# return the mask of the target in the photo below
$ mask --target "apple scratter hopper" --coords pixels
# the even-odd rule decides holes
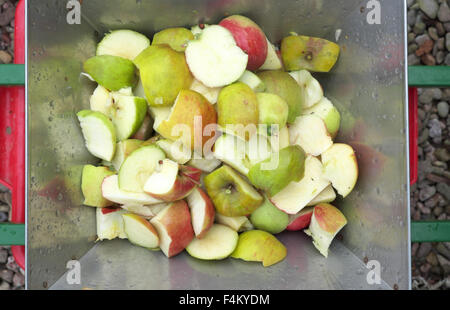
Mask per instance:
[[[381,24],[368,23],[366,1],[357,0],[289,1],[262,0],[234,1],[223,4],[216,1],[157,1],[111,0],[106,8],[103,1],[84,1],[81,7],[81,24],[67,24],[66,1],[47,0],[43,1],[29,0],[28,21],[28,139],[27,282],[29,289],[82,289],[250,289],[373,289],[408,288],[410,284],[408,169],[405,67],[403,51],[405,36],[404,16],[405,4],[400,1],[381,1],[382,11]],[[339,60],[330,73],[314,74],[322,87],[325,95],[341,113],[341,126],[335,141],[351,145],[359,157],[359,180],[352,194],[333,202],[346,217],[348,223],[341,232],[342,238],[333,241],[326,259],[318,252],[307,235],[301,232],[285,232],[276,236],[287,248],[287,257],[281,262],[268,268],[233,258],[219,261],[202,261],[189,256],[186,251],[169,260],[162,252],[153,252],[120,239],[96,243],[96,209],[84,206],[80,183],[84,165],[100,163],[90,154],[95,150],[105,163],[111,161],[119,148],[123,154],[140,149],[144,161],[150,153],[164,163],[165,156],[151,150],[152,146],[114,145],[115,150],[91,145],[88,153],[76,113],[90,108],[90,97],[96,89],[97,96],[105,95],[103,90],[81,75],[85,61],[96,54],[97,43],[111,30],[126,29],[138,31],[150,38],[158,31],[171,27],[190,27],[200,22],[216,24],[224,18],[225,13],[247,15],[261,27],[271,42],[278,42],[293,31],[306,36],[320,37],[336,43],[337,29],[341,34],[337,42],[340,48]],[[330,104],[324,99],[318,111],[316,106],[309,107],[298,129],[299,135],[310,128],[327,131],[316,124],[322,110],[329,111]],[[304,148],[307,154],[321,154],[331,146],[335,131],[329,128],[336,124],[327,124],[333,137],[321,140],[321,145],[305,142]],[[178,202],[172,210],[130,209],[151,217],[154,212],[159,214],[155,224],[169,212],[188,212],[187,203]],[[79,260],[81,284],[67,283],[66,267],[69,260]],[[113,201],[121,177],[107,176],[106,189]],[[120,85],[130,86],[136,81],[125,60]],[[367,267],[368,262],[379,262],[382,280],[373,282]],[[168,93],[151,99],[153,105],[163,106],[175,99],[179,94]],[[123,99],[119,93],[115,101],[124,106],[133,105],[138,110],[143,107],[139,99]],[[136,128],[124,128],[121,123],[110,123],[122,137],[128,137]],[[211,101],[218,96],[216,86],[222,82],[213,80],[206,98]],[[249,73],[240,80],[254,89],[261,87]],[[101,125],[108,122],[84,111],[79,116],[83,119],[93,119]],[[214,234],[235,238],[233,232],[215,227]],[[186,71],[174,82],[192,85]],[[311,81],[309,74],[292,75],[295,80]],[[156,243],[149,237],[140,245],[152,249]],[[54,199],[44,196],[45,189],[58,193]],[[323,195],[332,195],[327,184],[323,184]],[[257,73],[267,86],[271,87],[268,77]],[[136,217],[127,216],[124,223],[136,223]],[[306,159],[313,168],[316,161],[309,155]],[[150,198],[137,195],[133,199],[140,202]],[[251,171],[239,171],[239,164],[234,169],[251,177]],[[118,60],[104,56],[101,61],[114,62]],[[190,199],[199,199],[203,192],[196,192]],[[211,161],[209,169],[216,170],[218,163]],[[278,196],[276,200],[289,201],[289,197]],[[154,193],[164,200],[166,192]],[[241,60],[243,55],[236,50],[236,59]],[[170,52],[177,61],[182,61],[175,52]],[[103,213],[97,220],[115,213]],[[157,142],[163,151],[166,142]],[[187,162],[181,157],[178,162],[182,166]],[[96,72],[94,78],[100,79],[102,72]],[[143,129],[138,138],[148,135]],[[197,72],[198,78],[209,72]],[[227,148],[226,134],[222,145]],[[170,170],[170,162],[163,168]],[[201,84],[194,86],[200,92]],[[202,227],[192,227],[200,232]],[[141,37],[140,44],[147,44]],[[183,95],[192,96],[187,90]],[[108,136],[113,141],[118,137]]]

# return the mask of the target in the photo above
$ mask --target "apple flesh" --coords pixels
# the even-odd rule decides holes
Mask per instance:
[[[250,219],[251,222],[255,228],[261,230],[266,231],[272,234],[277,234],[285,230],[289,223],[289,216],[285,213],[277,208],[267,199],[265,199],[264,203],[256,210],[251,214]]]
[[[159,245],[159,239],[158,234],[155,228],[144,218],[138,215],[129,213],[127,214],[123,214],[122,216],[124,224],[124,230],[127,236],[129,241],[135,245],[146,248],[151,249],[156,249]]]
[[[237,173],[233,169],[228,166],[223,166],[212,173],[207,175],[204,180],[205,186],[208,194],[211,198],[218,213],[227,216],[243,216],[248,215],[255,211],[263,202],[263,197]]]
[[[329,72],[336,63],[339,56],[339,45],[324,39],[304,36],[293,35],[287,37],[282,40],[281,47],[282,60],[287,71],[293,71],[306,69],[307,70],[317,72]]]
[[[224,134],[216,140],[213,153],[215,158],[227,164],[235,169],[239,172],[244,175],[248,175],[249,169],[246,164],[247,160],[247,148],[246,141],[236,136],[229,134]]]
[[[199,36],[194,40],[190,41],[185,52],[187,62],[191,71],[195,78],[208,87],[222,87],[230,84],[238,80],[242,75],[247,67],[248,59],[248,55],[243,52],[238,46],[230,31],[223,27],[218,25],[211,25],[203,30]]]
[[[330,100],[325,97],[323,97],[318,103],[302,112],[302,115],[315,115],[321,118],[324,122],[327,128],[327,130],[330,134],[332,138],[336,137],[339,131],[341,120],[340,114],[336,107],[332,104]]]
[[[271,202],[279,209],[289,214],[296,214],[302,210],[307,204],[330,184],[329,180],[324,177],[322,164],[319,159],[312,156],[308,156],[305,162],[305,168],[304,177],[298,182],[292,182],[276,195],[270,198]]]
[[[194,79],[190,88],[192,90],[197,92],[201,94],[212,104],[216,104],[219,96],[220,90],[221,92],[222,87],[213,87],[215,88],[208,87],[196,79]]]
[[[214,206],[211,200],[205,192],[200,188],[195,188],[189,196],[187,196],[187,201],[191,212],[192,224],[196,238],[200,239],[204,238],[207,233],[214,223],[215,215],[215,211]]]
[[[187,246],[186,251],[193,257],[203,260],[221,260],[226,258],[232,254],[238,243],[239,237],[237,232],[227,226],[216,224],[210,228],[202,238],[198,238],[198,236]]]
[[[323,90],[319,82],[306,70],[299,70],[301,71],[290,72],[289,74],[296,80],[299,85],[302,92],[302,105],[303,109],[310,108],[316,104],[322,99],[324,95]],[[305,114],[304,112],[301,114]]]
[[[111,162],[116,171],[119,171],[121,166],[123,162],[130,154],[136,150],[141,146],[142,142],[141,140],[131,139],[123,141],[117,143],[116,152],[114,157]]]
[[[100,112],[109,117],[111,114],[113,107],[113,100],[111,94],[107,89],[100,85],[97,86],[97,87],[90,98],[90,110]]]
[[[283,260],[287,254],[287,248],[277,239],[274,236],[267,232],[259,230],[254,230],[245,232],[240,235],[237,247],[231,255],[231,257],[248,261],[255,261],[262,262],[264,267],[269,267]]]
[[[105,167],[97,167],[90,165],[84,165],[82,173],[81,187],[84,198],[84,205],[88,206],[101,208],[111,206],[115,203],[105,198],[102,194],[102,184],[104,181],[104,179],[114,174],[115,173],[111,171]]]
[[[259,120],[258,105],[258,100],[256,95],[249,86],[241,82],[237,82],[222,89],[219,95],[217,106],[218,124],[223,132],[236,135],[244,139],[248,140],[252,135],[256,133]]]
[[[262,92],[266,89],[265,85],[258,76],[254,73],[250,71],[246,70],[243,75],[242,75],[238,81],[243,83],[250,87],[255,93]]]
[[[314,207],[314,211],[312,216],[310,225],[308,230],[305,230],[305,233],[312,237],[314,246],[318,249],[321,254],[326,257],[328,256],[328,249],[332,241],[336,235],[347,223],[345,216],[335,207],[329,204],[321,204]]]
[[[197,158],[195,154],[194,154],[193,158],[186,165],[191,166],[200,170],[207,173],[210,173],[220,166],[222,163],[221,161],[213,157],[212,158],[206,157]]]
[[[136,139],[139,140],[144,141],[148,139],[152,136],[153,130],[153,126],[154,122],[152,118],[147,114],[146,115],[140,127],[132,137],[132,139]]]
[[[331,136],[327,129],[326,125],[322,119],[314,114],[298,117],[293,125],[291,125],[289,129],[291,144],[299,145],[307,154],[314,156],[319,156],[331,147],[333,143]]]
[[[167,139],[161,139],[155,142],[166,154],[168,158],[180,164],[185,164],[191,159],[192,155],[190,148],[185,147],[183,144],[171,141]]]
[[[103,197],[108,200],[115,203],[123,205],[151,205],[158,204],[162,203],[162,201],[144,193],[136,193],[124,191],[119,188],[118,175],[112,175],[104,179],[101,188]]]
[[[219,25],[228,29],[232,34],[237,44],[248,56],[248,60],[247,69],[251,71],[256,71],[265,63],[268,52],[268,46],[266,36],[259,26],[247,17],[239,15],[233,15],[222,20]]]
[[[157,230],[160,240],[160,248],[165,255],[170,258],[182,252],[190,243],[194,237],[194,233],[191,222],[191,217],[188,206],[185,201],[181,200],[171,204],[155,216],[150,222]]]
[[[106,55],[99,56],[95,56],[85,61],[83,65],[84,71],[88,74],[100,85],[111,91],[117,91],[123,88],[135,86],[138,80],[135,65],[129,60],[121,57]]]
[[[192,32],[185,28],[179,27],[174,28],[168,28],[163,30],[159,32],[154,35],[152,45],[156,45],[167,44],[173,49],[178,52],[184,52],[186,49],[188,41],[193,40],[194,36]]]
[[[160,162],[146,182],[144,186],[144,191],[148,194],[153,197],[167,202],[171,202],[183,199],[189,195],[199,183],[200,179],[201,171],[191,167],[181,166],[177,163],[169,159],[165,159]]]
[[[321,155],[324,171],[324,177],[329,180],[340,195],[344,198],[349,195],[355,186],[358,178],[358,165],[355,153],[352,147],[346,144],[335,144]]]
[[[334,190],[333,189],[332,185],[329,185],[318,195],[312,200],[308,203],[308,206],[314,206],[318,204],[325,203],[329,203],[333,202],[336,198],[336,194]]]
[[[105,211],[105,209],[97,208],[96,213],[96,220],[97,240],[111,240],[116,238],[125,239],[127,238],[127,236],[124,229],[124,225],[122,215],[127,212],[119,208]]]
[[[147,205],[132,205],[130,204],[126,205],[122,205],[122,208],[130,213],[135,214],[147,219],[150,219],[156,216],[163,209],[169,205],[165,203],[159,203],[161,204]]]
[[[308,227],[310,224],[314,208],[310,207],[308,207],[301,210],[301,211],[294,215],[289,215],[289,223],[287,227],[286,226],[286,230],[291,231],[299,231],[304,229]]]
[[[283,65],[281,60],[274,45],[266,38],[268,47],[268,51],[266,59],[264,63],[259,69],[260,70],[281,70],[283,69]]]
[[[251,230],[255,229],[254,228],[254,227],[246,216],[232,217],[225,216],[220,214],[216,212],[215,216],[215,220],[217,224],[222,224],[231,228],[237,232],[241,232]]]
[[[183,89],[188,89],[192,83],[193,78],[188,67],[183,53],[174,50],[167,45],[152,45],[146,49],[134,59],[134,62],[140,70],[140,76],[144,89],[147,101],[150,106],[157,107],[169,107],[173,105],[179,93]]]
[[[150,40],[144,35],[134,31],[130,30],[117,30],[106,34],[102,41],[98,44],[97,48],[96,55],[109,55],[121,57],[131,60],[131,61],[150,45]]]
[[[282,98],[289,106],[288,120],[286,121],[289,123],[294,123],[296,118],[301,115],[302,109],[302,102],[301,104],[302,95],[301,90],[298,85],[294,78],[291,77],[287,72],[279,71],[262,71],[257,74],[260,79],[265,83],[266,87],[265,92],[275,94]]]

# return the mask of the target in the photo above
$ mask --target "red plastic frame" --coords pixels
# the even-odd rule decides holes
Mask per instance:
[[[11,219],[12,223],[25,223],[25,152],[26,138],[25,90],[25,86],[0,87],[0,139],[3,143],[0,144],[0,152],[2,159],[0,162],[0,182],[11,190],[12,196]],[[25,1],[21,0],[16,8],[15,23],[15,50],[14,55],[16,64],[25,64]],[[14,257],[17,263],[21,268],[25,269],[25,246],[12,246],[11,249]]]
[[[409,90],[409,141],[410,163],[409,161],[410,169],[410,183],[411,185],[416,183],[418,179],[418,97],[417,88],[411,87]]]

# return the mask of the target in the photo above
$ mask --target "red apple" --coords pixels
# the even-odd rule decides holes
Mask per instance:
[[[248,18],[240,15],[233,15],[222,20],[219,25],[229,30],[232,34],[237,44],[248,56],[248,60],[247,69],[251,71],[256,71],[265,63],[268,52],[268,46],[266,37],[264,33],[258,25]]]
[[[214,223],[215,215],[215,209],[213,204],[211,200],[207,194],[200,188],[196,188],[187,198],[187,201],[191,212],[192,224],[195,234],[198,239],[202,239],[210,229]]]
[[[144,186],[144,191],[151,196],[162,201],[170,202],[180,200],[188,196],[200,182],[201,171],[193,167],[181,166],[177,163],[169,159],[161,160],[155,172],[149,177]]]
[[[194,233],[191,222],[191,217],[187,203],[185,201],[181,200],[171,204],[155,216],[150,222],[157,230],[160,240],[160,248],[165,255],[170,258],[178,254],[184,250],[194,238]]]
[[[310,225],[311,219],[313,212],[314,208],[312,207],[308,207],[303,209],[298,213],[294,215],[290,215],[289,217],[290,219],[289,224],[286,229],[286,230],[291,231],[298,231],[302,230],[306,228]]]

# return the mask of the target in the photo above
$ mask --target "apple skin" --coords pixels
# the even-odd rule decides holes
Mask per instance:
[[[310,207],[309,207],[302,210],[298,213],[294,215],[290,215],[290,222],[286,229],[286,230],[291,231],[299,231],[304,229],[308,227],[310,224],[313,213],[314,208]]]
[[[194,232],[191,223],[191,217],[187,203],[182,200],[170,204],[167,208],[162,211],[155,217],[150,222],[156,229],[160,238],[160,248],[167,257],[172,257],[182,252],[194,238]]]
[[[115,203],[104,198],[102,194],[102,184],[104,179],[110,176],[115,174],[106,167],[97,167],[90,165],[85,165],[83,169],[82,178],[82,192],[85,198],[84,205],[88,206],[102,208],[111,206]]]
[[[193,181],[197,184],[200,184],[202,173],[202,172],[200,169],[193,167],[185,165],[180,165],[180,173]]]
[[[265,63],[268,52],[268,45],[266,37],[264,33],[258,25],[248,18],[240,15],[233,15],[222,20],[219,25],[229,30],[232,34],[238,46],[249,56],[248,59],[247,69],[251,71],[256,71]]]

